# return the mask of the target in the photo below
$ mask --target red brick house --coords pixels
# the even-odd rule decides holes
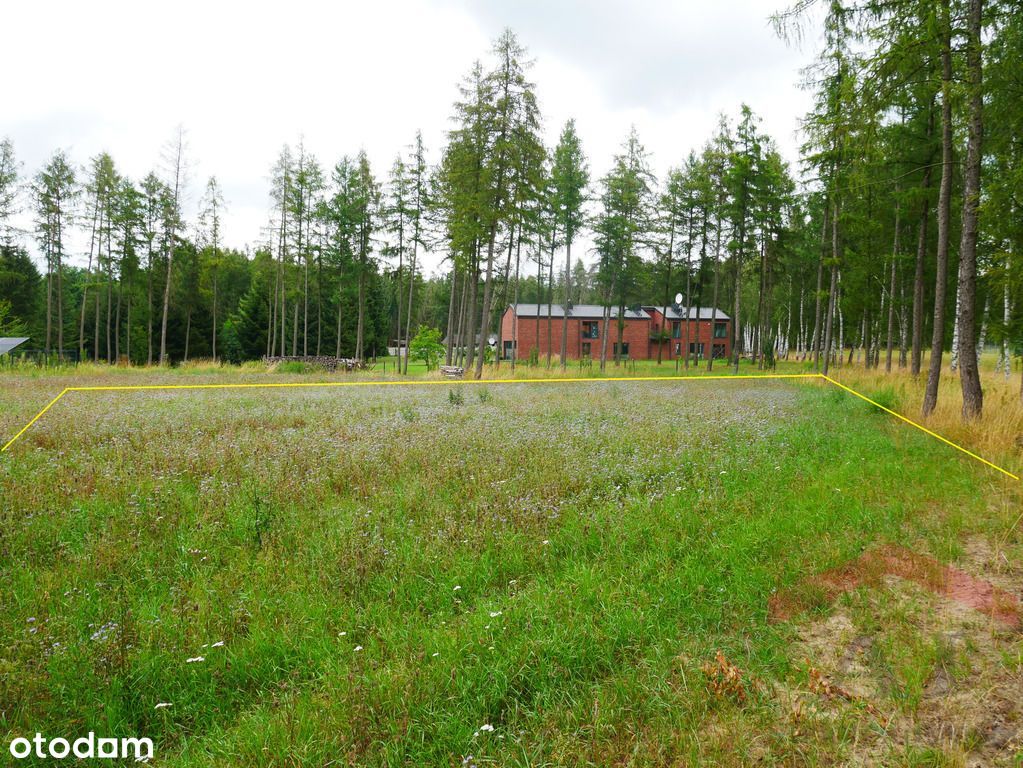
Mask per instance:
[[[719,309],[712,324],[712,309],[692,307],[689,311],[689,320],[684,319],[685,311],[668,307],[666,314],[661,307],[648,305],[625,310],[621,356],[633,359],[657,359],[660,344],[662,359],[670,360],[682,357],[687,343],[692,355],[704,358],[712,348],[715,358],[727,358],[731,351],[731,319]],[[520,360],[536,348],[541,358],[546,357],[549,348],[554,356],[560,355],[562,326],[564,311],[559,303],[550,306],[550,331],[548,335],[548,304],[508,305],[502,317],[499,347],[502,358],[509,359],[517,346]],[[611,307],[608,328],[604,329],[604,308],[599,305],[570,305],[568,311],[568,332],[567,357],[599,359],[604,333],[609,332],[607,351],[608,358],[614,357],[618,340],[618,309]]]

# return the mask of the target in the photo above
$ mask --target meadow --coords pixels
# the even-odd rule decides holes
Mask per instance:
[[[841,391],[814,381],[678,382],[667,380],[346,388],[71,393],[0,459],[0,729],[5,747],[18,734],[147,736],[157,742],[153,765],[832,765],[837,764],[966,765],[971,758],[1010,765],[1021,756],[1013,736],[992,747],[983,724],[948,737],[919,729],[938,672],[954,682],[988,674],[1011,686],[1023,677],[1020,636],[973,616],[985,654],[949,652],[946,634],[917,615],[930,598],[895,588],[857,590],[835,604],[810,590],[807,610],[786,620],[771,619],[770,599],[880,543],[901,544],[945,562],[968,562],[974,541],[988,541],[994,560],[1023,563],[1019,486]],[[311,380],[324,377],[198,366],[168,371],[7,372],[0,374],[0,433],[11,435],[64,385]],[[872,638],[871,662],[884,672],[868,698],[830,696],[814,676],[836,650],[807,642],[807,630],[842,613]],[[898,406],[913,390],[889,385],[868,391]],[[989,445],[1018,469],[1010,445]]]

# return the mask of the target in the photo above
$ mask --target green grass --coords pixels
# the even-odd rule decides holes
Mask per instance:
[[[802,577],[846,561],[877,540],[903,541],[924,529],[934,541],[951,541],[997,485],[984,469],[963,462],[927,437],[872,414],[869,405],[815,383],[737,382],[689,384],[604,382],[578,385],[489,385],[476,391],[424,388],[235,392],[73,393],[0,460],[0,727],[5,747],[15,735],[143,735],[155,739],[158,765],[485,765],[570,765],[754,760],[766,750],[777,763],[816,764],[806,738],[783,726],[786,714],[767,692],[739,705],[708,694],[700,668],[719,649],[758,681],[791,680],[802,660],[790,658],[793,625],[767,622],[767,600]],[[7,376],[0,384],[0,424],[7,430],[48,399],[48,380]],[[901,699],[910,707],[921,685],[909,658],[898,660]],[[934,508],[956,508],[952,521],[935,522]]]

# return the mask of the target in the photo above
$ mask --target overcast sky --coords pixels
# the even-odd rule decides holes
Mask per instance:
[[[809,96],[799,88],[800,72],[817,47],[812,34],[802,48],[787,46],[776,37],[766,17],[777,8],[774,0],[405,0],[366,2],[221,2],[181,0],[171,3],[55,0],[9,4],[5,9],[5,33],[0,55],[5,75],[0,135],[10,136],[26,176],[35,173],[54,149],[65,148],[79,165],[99,151],[110,151],[120,171],[137,179],[158,165],[160,151],[179,123],[186,127],[192,176],[185,211],[192,220],[207,177],[216,174],[227,198],[226,245],[237,247],[257,244],[268,217],[268,172],[282,145],[303,139],[325,168],[364,147],[381,178],[421,128],[433,163],[438,158],[460,81],[476,58],[487,60],[492,40],[509,25],[530,52],[548,143],[553,143],[566,119],[575,117],[594,179],[603,173],[634,123],[658,173],[680,162],[711,135],[721,112],[734,116],[742,102],[750,105],[791,163],[796,163],[799,119],[809,109]]]

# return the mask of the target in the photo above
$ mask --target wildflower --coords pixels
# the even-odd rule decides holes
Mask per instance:
[[[480,732],[490,732],[494,731],[494,726],[490,724],[483,724],[479,729]]]
[[[494,618],[498,617],[503,614],[502,613],[501,611],[493,611],[495,612],[490,612],[489,617]]]

